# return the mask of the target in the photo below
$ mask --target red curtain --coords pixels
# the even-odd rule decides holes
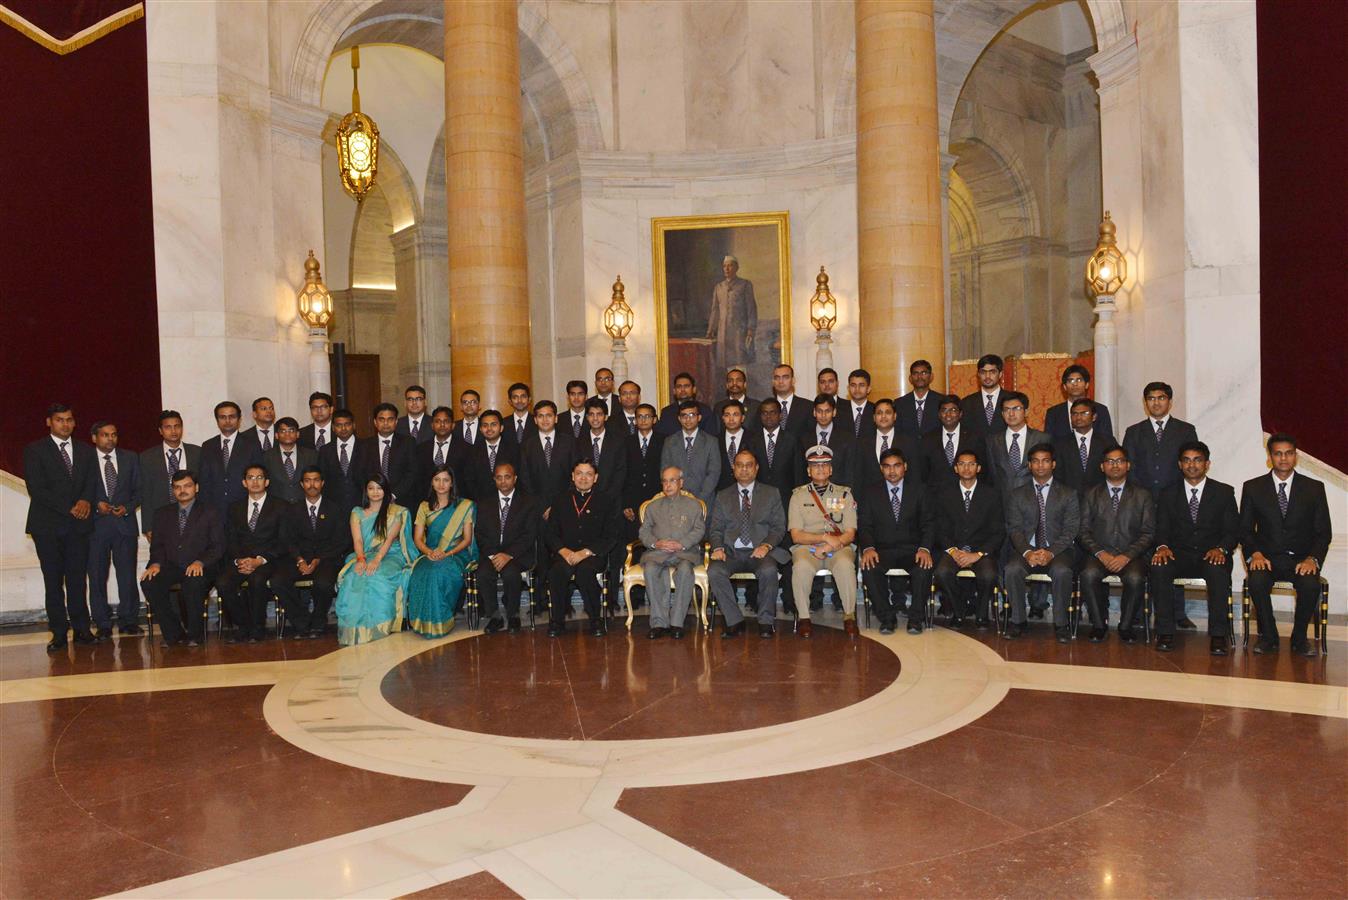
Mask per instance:
[[[1348,446],[1344,425],[1348,376],[1348,293],[1344,287],[1348,241],[1348,179],[1342,161],[1348,142],[1348,80],[1344,74],[1348,3],[1317,0],[1259,0],[1256,7],[1257,25],[1261,247],[1261,414],[1265,432],[1290,431],[1308,453],[1348,472]]]
[[[58,55],[11,28],[0,24],[0,84],[4,85],[5,136],[0,142],[0,254],[4,275],[0,282],[0,330],[5,345],[0,357],[0,469],[20,473],[22,445],[44,434],[46,405],[57,400],[74,407],[81,439],[96,419],[111,419],[118,425],[123,448],[141,449],[155,442],[160,387],[149,142],[145,23],[142,18],[66,55]],[[125,2],[36,3],[6,1],[6,5],[57,38],[64,38],[128,6]]]

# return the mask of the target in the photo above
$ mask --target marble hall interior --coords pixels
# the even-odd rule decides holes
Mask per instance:
[[[1348,3],[1327,0],[0,0],[0,897],[1348,897]],[[287,542],[303,525],[303,474],[281,456],[286,416],[348,527],[332,614],[297,627],[276,577],[162,586],[170,622],[147,599],[201,515],[231,548],[246,544],[271,505]],[[621,488],[573,489],[569,468],[540,537],[517,618],[492,618],[484,525],[502,488],[474,424],[502,412],[524,496],[550,483],[533,404],[553,400],[568,464],[604,442],[624,465]],[[946,394],[962,399],[959,447],[969,446],[981,494],[998,499],[991,588],[973,590],[975,578],[920,596],[919,577],[866,572],[868,549],[905,528],[902,507],[930,511],[933,561],[975,552],[944,545],[944,496],[957,516],[960,469],[941,456]],[[712,575],[718,505],[730,555],[747,550],[758,498],[732,511],[739,472],[722,413],[732,369],[750,402],[743,446],[761,469],[754,495],[783,500],[782,598],[749,571],[729,599]],[[699,509],[707,540],[687,543],[695,588],[687,617],[656,625],[659,594],[628,546],[676,509]],[[1209,600],[1207,580],[1158,578],[1160,534],[1179,542],[1231,485],[1228,597]],[[386,483],[399,529],[388,619],[354,626],[356,540],[385,534],[358,506]],[[435,524],[437,436],[419,431],[441,406],[455,425],[448,464],[477,534],[473,564],[413,547]],[[637,423],[622,427],[630,381],[652,409],[687,493],[658,496],[662,468],[646,464]],[[1080,516],[1058,586],[1007,576],[1048,556],[1050,504],[1068,499]],[[586,502],[614,509],[602,563],[548,589],[560,557],[581,545]],[[1132,468],[1083,445],[1071,400],[1093,399]],[[339,433],[317,444],[313,394],[352,409],[356,462]],[[271,480],[248,520],[251,469],[233,469],[221,437],[246,443]],[[861,515],[816,576],[787,557]],[[570,381],[612,417],[590,434],[567,414]],[[1056,465],[1045,482],[1017,437],[1017,405]],[[404,462],[381,457],[378,404],[393,404]],[[898,403],[891,446],[881,402],[861,416],[849,391],[863,370],[870,400]],[[721,446],[719,478],[694,488],[698,440]],[[1207,479],[1187,481],[1183,428],[1203,443]],[[835,393],[830,488],[817,443]],[[416,612],[427,583],[447,618],[432,627]],[[890,446],[903,449],[902,495],[886,489]],[[702,431],[677,405],[695,382]],[[240,431],[226,433],[217,404],[240,407]],[[584,572],[597,573],[599,609],[586,607]],[[517,435],[511,386],[528,386]],[[299,623],[322,591],[301,585]]]

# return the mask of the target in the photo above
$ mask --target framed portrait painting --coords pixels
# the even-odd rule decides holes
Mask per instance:
[[[790,363],[790,286],[789,213],[781,212],[653,218],[653,266],[657,328],[658,406],[670,401],[673,375],[686,371],[695,376],[699,398],[711,405],[723,394],[725,372],[737,367],[746,371],[751,396],[766,396],[771,387],[771,371],[777,364]]]

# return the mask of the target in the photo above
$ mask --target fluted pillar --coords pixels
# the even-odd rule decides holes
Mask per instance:
[[[878,394],[895,396],[906,390],[909,363],[922,357],[931,362],[937,386],[946,382],[944,299],[942,259],[942,205],[934,21],[932,0],[856,0],[857,182],[860,344],[861,365],[870,371]]]
[[[517,10],[515,0],[448,0],[444,4],[446,113],[445,136],[452,386],[456,392],[473,387],[481,392],[484,405],[504,408],[509,383],[530,380],[530,339]]]

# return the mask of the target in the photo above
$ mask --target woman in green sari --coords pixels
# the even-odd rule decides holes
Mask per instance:
[[[345,645],[375,641],[401,629],[404,613],[404,597],[411,564],[419,554],[414,544],[410,517],[406,509],[392,502],[386,479],[377,472],[367,480],[363,505],[352,510],[350,521],[355,550],[348,557],[338,576],[338,592],[335,604],[339,643]]]
[[[478,559],[478,551],[473,536],[475,506],[470,500],[457,498],[453,474],[448,466],[440,466],[433,472],[429,497],[419,505],[414,524],[414,542],[421,555],[412,566],[408,590],[408,618],[411,629],[428,638],[442,637],[452,631],[456,611],[461,600],[468,567]]]

